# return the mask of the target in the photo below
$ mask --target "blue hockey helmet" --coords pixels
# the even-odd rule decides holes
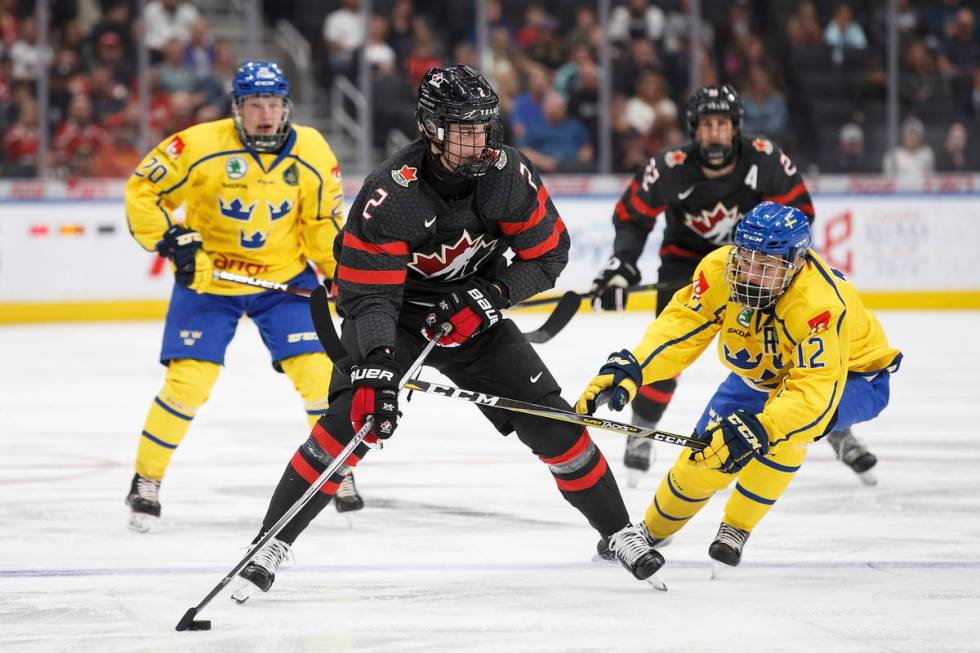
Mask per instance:
[[[764,309],[773,305],[789,286],[795,274],[803,264],[806,252],[810,248],[811,237],[808,219],[799,209],[765,200],[750,210],[736,226],[734,238],[735,246],[730,253],[726,270],[726,279],[734,301],[747,308]]]
[[[278,150],[286,140],[290,131],[289,121],[291,110],[291,103],[289,99],[289,81],[277,63],[270,61],[245,61],[239,67],[232,81],[232,112],[238,134],[244,145],[260,152],[273,152]],[[258,97],[277,97],[283,100],[283,114],[280,124],[274,132],[250,134],[246,132],[240,114],[240,108],[245,98]]]

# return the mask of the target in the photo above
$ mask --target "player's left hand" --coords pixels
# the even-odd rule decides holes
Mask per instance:
[[[502,319],[500,310],[507,304],[500,287],[486,279],[476,278],[461,290],[451,292],[441,298],[426,316],[422,332],[430,340],[437,338],[440,345],[453,347],[458,346],[471,337],[491,327]],[[443,336],[441,330],[444,324],[450,325],[451,330]]]
[[[743,410],[737,410],[724,418],[718,425],[706,431],[703,439],[710,439],[706,449],[691,453],[690,459],[698,466],[718,470],[724,473],[733,474],[738,473],[755,456],[763,456],[769,451],[769,438],[766,430],[756,416]]]
[[[605,393],[608,398],[608,405],[614,410],[618,411],[623,409],[635,396],[639,387],[642,383],[642,370],[636,358],[629,350],[624,349],[610,355],[606,362],[599,370],[599,374],[592,379],[576,403],[575,410],[580,414],[593,414],[599,404],[599,395]]]
[[[209,255],[202,249],[203,243],[200,233],[178,224],[168,229],[156,246],[158,253],[172,261],[175,267],[175,280],[177,284],[188,288],[198,293],[206,293],[211,283],[213,268]]]

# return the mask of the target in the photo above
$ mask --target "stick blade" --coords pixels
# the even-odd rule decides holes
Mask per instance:
[[[560,299],[552,312],[541,327],[533,331],[524,334],[527,340],[533,344],[543,344],[550,340],[567,325],[577,312],[581,301],[579,294],[573,291],[567,291]]]
[[[190,607],[185,613],[176,626],[176,631],[181,632],[188,631],[206,631],[211,629],[211,620],[194,620],[197,613],[197,607]]]

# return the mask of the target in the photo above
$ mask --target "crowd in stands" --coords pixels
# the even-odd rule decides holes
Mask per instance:
[[[430,65],[464,62],[483,70],[500,94],[508,142],[521,147],[543,172],[594,172],[599,141],[600,41],[607,37],[612,48],[610,121],[615,172],[631,172],[645,165],[652,152],[687,139],[685,118],[692,54],[699,53],[699,83],[732,83],[741,93],[745,108],[743,132],[771,136],[807,172],[864,174],[976,171],[980,168],[980,11],[972,0],[896,0],[900,58],[899,89],[901,136],[894,152],[887,149],[887,2],[870,0],[702,0],[701,42],[692,44],[687,0],[615,0],[607,25],[599,25],[596,0],[486,0],[487,46],[482,55],[475,50],[475,3],[434,0],[373,0],[369,23],[360,21],[361,0],[283,0],[263,3],[267,21],[288,19],[312,45],[318,83],[329,89],[340,76],[357,82],[362,60],[373,70],[374,145],[379,149],[415,136],[414,101],[416,84]],[[35,81],[46,66],[50,72],[52,169],[62,175],[125,175],[139,157],[132,144],[138,116],[133,0],[82,0],[51,2],[62,12],[51,17],[51,54],[39,53],[31,1],[0,0],[0,167],[4,176],[33,175],[39,117],[33,91]],[[211,39],[206,21],[190,1],[152,0],[146,8],[146,41],[152,52],[150,83],[150,142],[187,125],[227,114],[227,85],[237,62],[229,46]]]

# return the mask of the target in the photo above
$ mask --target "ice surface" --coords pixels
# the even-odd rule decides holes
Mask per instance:
[[[717,527],[725,496],[718,496],[665,548],[667,593],[655,592],[614,564],[590,562],[597,536],[559,495],[546,468],[513,437],[502,438],[467,404],[419,394],[408,403],[397,435],[358,469],[358,482],[368,507],[353,516],[353,529],[329,507],[296,544],[296,566],[284,569],[271,592],[238,606],[223,592],[200,615],[214,623],[212,632],[174,633],[175,623],[239,560],[254,534],[285,463],[307,434],[301,404],[284,376],[273,373],[253,323],[243,322],[210,402],[201,409],[162,486],[163,518],[147,536],[127,531],[124,498],[132,472],[132,460],[147,407],[162,383],[162,369],[155,361],[162,329],[160,322],[8,326],[0,328],[0,646],[2,651],[770,651],[980,651],[980,453],[979,312],[880,312],[889,337],[907,354],[901,372],[893,378],[892,403],[880,419],[855,429],[879,457],[877,488],[867,488],[819,442],[787,493],[754,533],[741,566],[710,582],[707,546]],[[649,315],[581,315],[540,352],[572,399],[609,352],[637,342]],[[723,371],[710,350],[684,377],[661,428],[688,433]],[[634,491],[625,488],[620,435],[593,432],[618,476],[631,514],[638,520],[677,449],[661,443],[655,466]],[[518,317],[527,330],[543,321],[542,313]]]

